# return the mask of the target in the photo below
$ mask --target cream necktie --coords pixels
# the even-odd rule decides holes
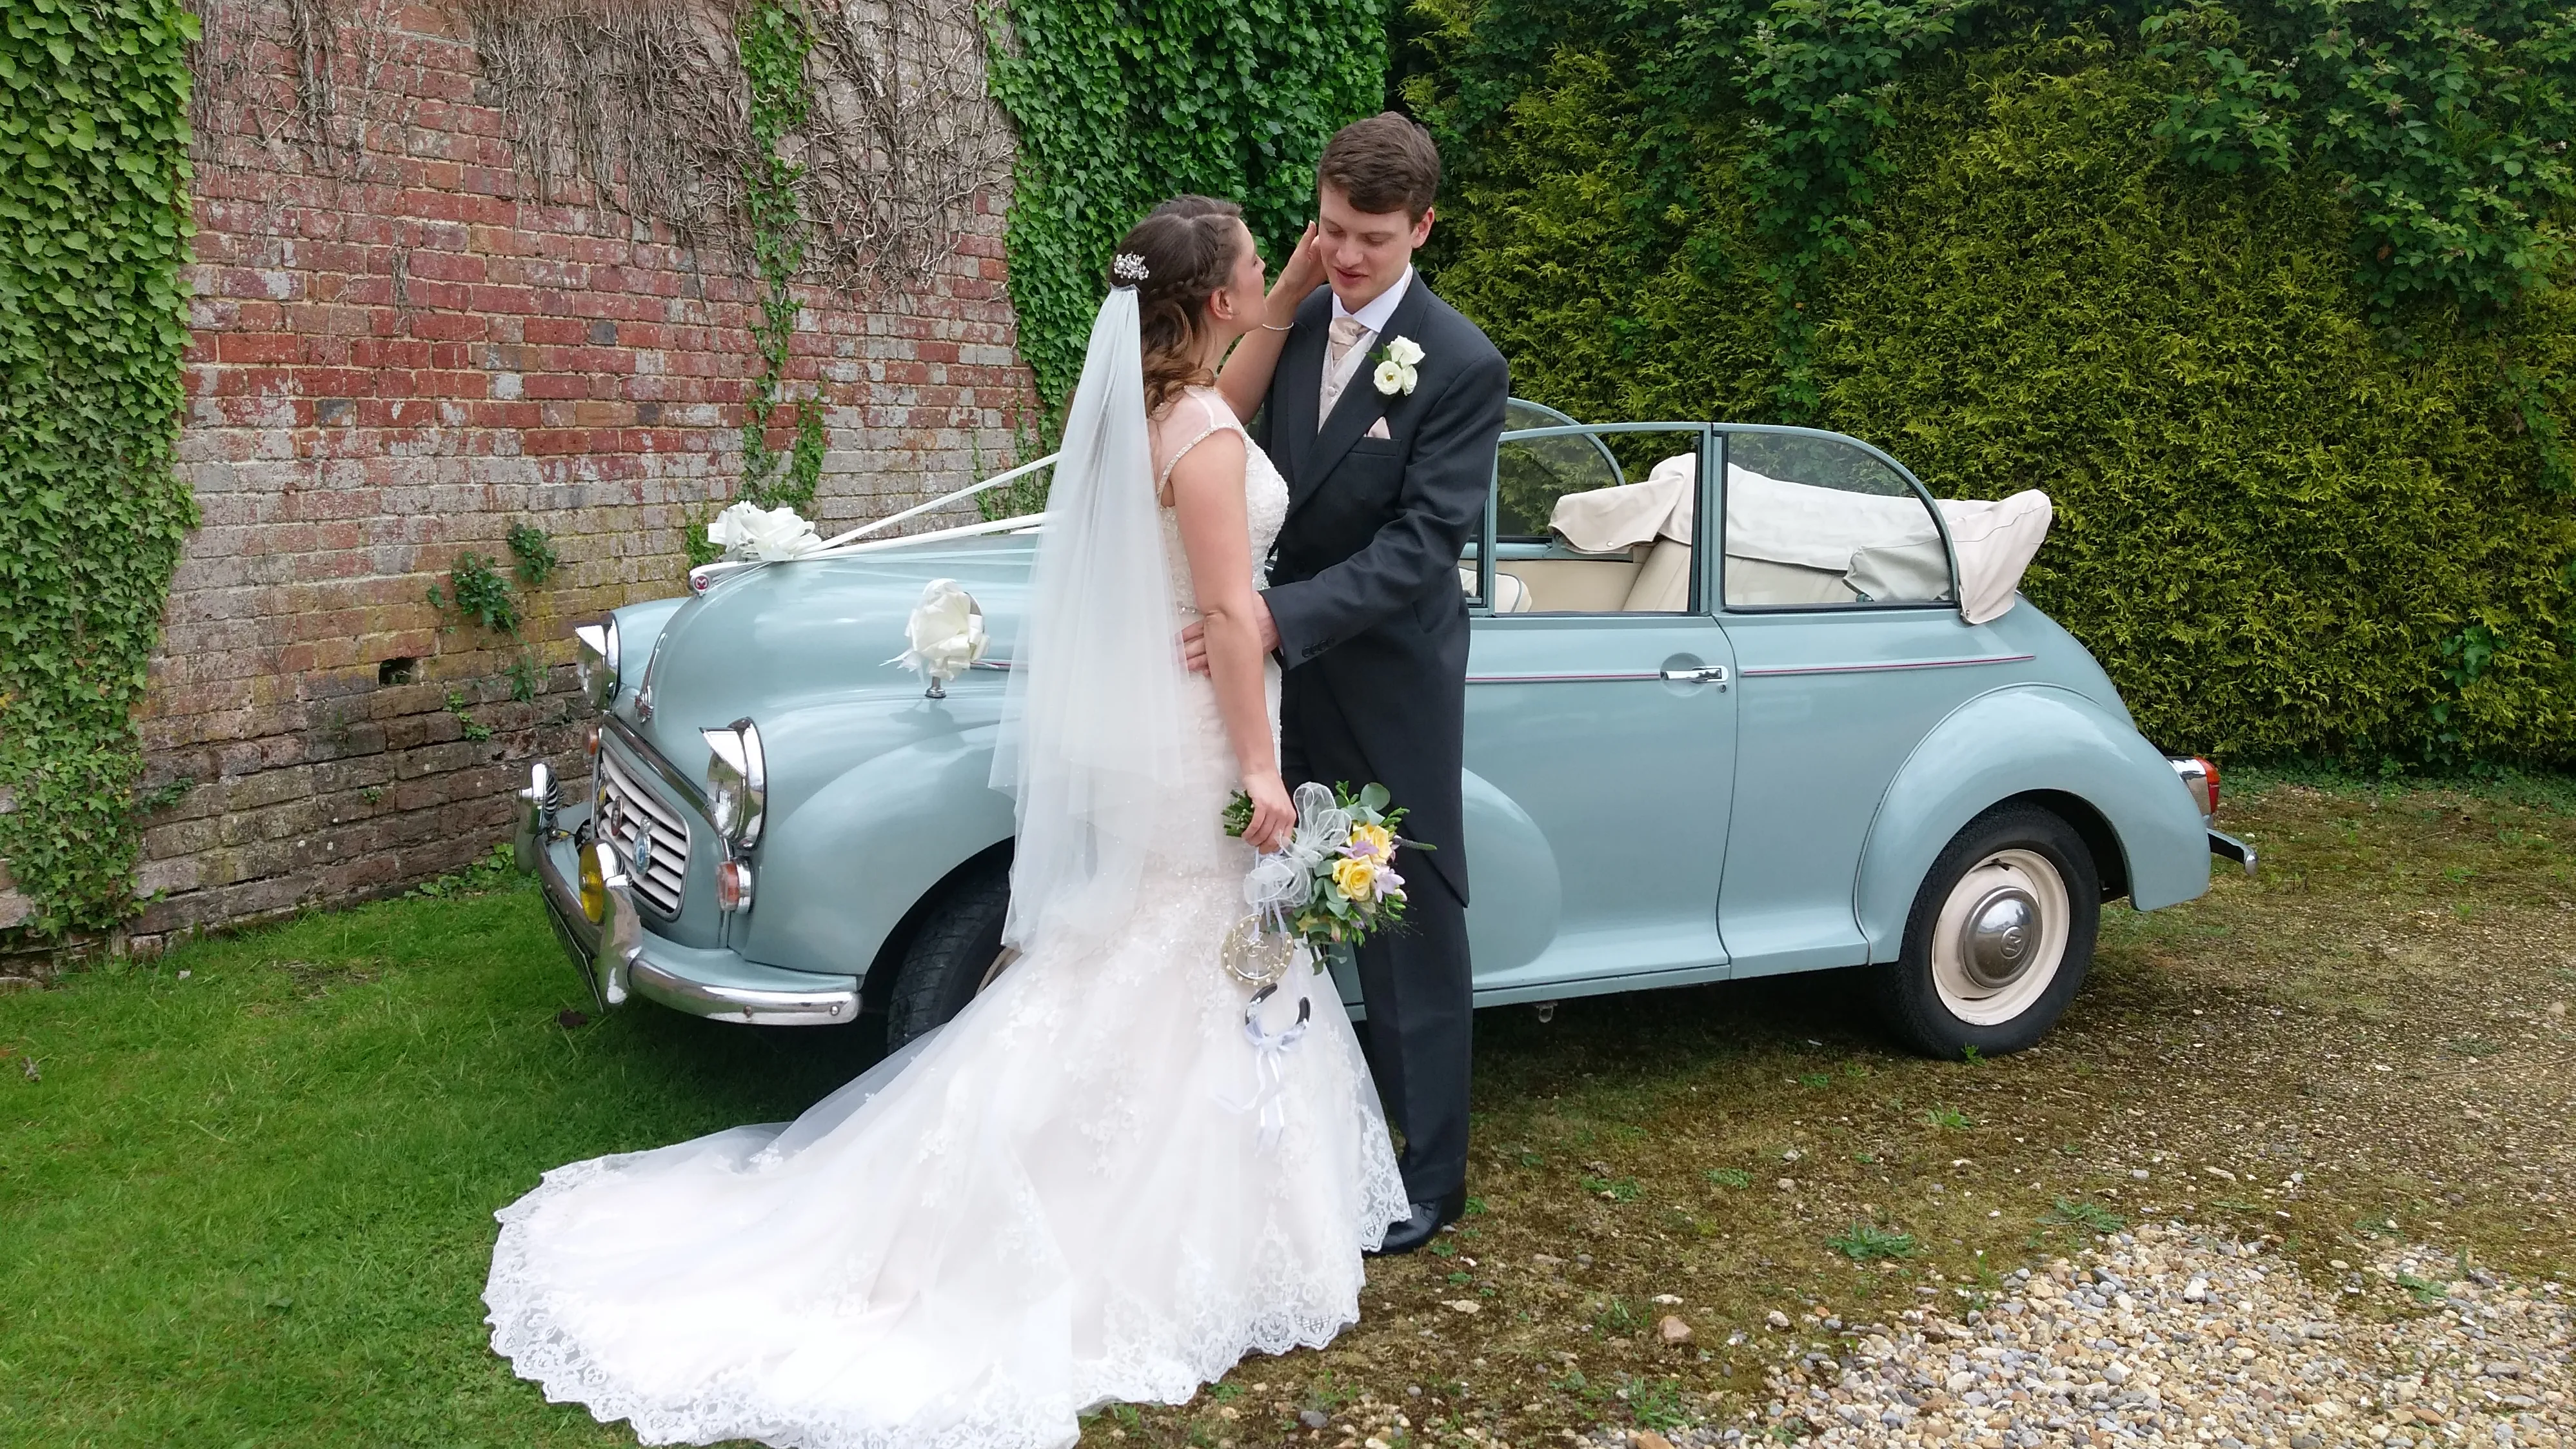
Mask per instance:
[[[1356,317],[1345,316],[1334,319],[1330,324],[1327,362],[1323,371],[1318,419],[1319,432],[1324,419],[1328,418],[1348,380],[1345,364],[1351,352],[1367,334],[1367,329]]]

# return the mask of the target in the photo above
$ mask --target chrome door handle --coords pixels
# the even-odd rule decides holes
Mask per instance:
[[[1714,683],[1722,685],[1728,682],[1729,672],[1727,666],[1711,665],[1686,668],[1666,668],[1661,671],[1661,678],[1667,682],[1684,683]]]

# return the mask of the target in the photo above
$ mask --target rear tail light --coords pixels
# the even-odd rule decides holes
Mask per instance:
[[[747,909],[753,898],[753,874],[751,864],[743,860],[726,860],[718,866],[716,874],[717,903],[721,911],[731,913]]]
[[[2167,756],[2168,762],[2186,788],[2196,810],[2206,819],[2215,815],[2219,802],[2220,784],[2218,767],[2206,757]]]

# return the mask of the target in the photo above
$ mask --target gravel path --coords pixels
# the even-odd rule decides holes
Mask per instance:
[[[1845,1324],[1820,1307],[1795,1324],[1776,1312],[1767,1333],[1789,1341],[1767,1381],[1772,1400],[1745,1425],[1708,1425],[1588,1442],[1680,1449],[1803,1436],[1816,1446],[1934,1445],[2213,1444],[2225,1449],[2321,1449],[2332,1444],[2385,1447],[2576,1445],[2576,1378],[2569,1366],[2576,1300],[2561,1284],[2514,1285],[2425,1248],[2388,1247],[2372,1262],[2335,1266],[2341,1282],[2317,1282],[2274,1251],[2204,1237],[2175,1224],[2102,1237],[2076,1259],[2016,1272],[1981,1311],[1930,1299],[1893,1323]],[[2347,1310],[2366,1304],[2402,1314],[2382,1322]]]

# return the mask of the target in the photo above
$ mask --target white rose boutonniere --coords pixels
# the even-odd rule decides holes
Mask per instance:
[[[1373,378],[1377,390],[1383,395],[1412,394],[1418,382],[1416,366],[1424,357],[1423,349],[1408,337],[1398,336],[1390,340],[1378,353]]]
[[[764,510],[746,500],[727,507],[707,526],[707,539],[733,556],[766,561],[793,559],[818,549],[822,543],[811,524],[790,508]]]

